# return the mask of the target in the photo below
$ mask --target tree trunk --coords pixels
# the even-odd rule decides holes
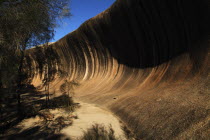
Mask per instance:
[[[20,48],[21,55],[20,53],[20,61],[18,69],[18,73],[17,88],[17,92],[16,90],[17,96],[18,109],[18,113],[21,114],[22,113],[21,110],[21,92],[22,88],[23,84],[22,86],[23,74],[22,76],[23,72],[23,68],[24,56],[25,46],[22,51]]]

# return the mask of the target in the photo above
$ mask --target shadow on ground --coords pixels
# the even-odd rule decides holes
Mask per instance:
[[[78,106],[78,104],[74,103],[73,100],[66,95],[59,96],[52,99],[47,103],[45,97],[46,95],[41,92],[36,90],[33,86],[29,86],[28,88],[24,89],[24,90],[21,95],[21,116],[17,111],[17,100],[15,96],[15,92],[14,94],[9,94],[5,91],[1,99],[7,99],[5,100],[1,100],[0,125],[0,139],[35,139],[39,138],[50,139],[59,139],[64,136],[60,134],[55,134],[57,133],[63,128],[72,124],[72,121],[66,121],[66,118],[62,117],[55,118],[49,113],[48,109],[52,109],[65,107],[66,110],[66,105],[71,105],[71,107],[68,111],[73,111],[72,106]],[[16,127],[19,123],[25,119],[37,116],[37,115],[41,118],[43,118],[38,121],[42,124],[38,125],[24,130],[20,128]],[[49,118],[53,118],[54,119],[49,119]]]
[[[30,117],[34,114],[30,114],[34,111],[30,109],[34,107],[34,106],[38,106],[38,104],[43,104],[43,100],[39,99],[41,98],[45,96],[46,95],[41,94],[41,92],[39,92],[32,86],[28,86],[28,87],[24,89],[21,93],[21,113],[22,114],[18,113],[17,98],[15,91],[8,91],[8,89],[0,89],[1,90],[0,109],[0,134],[5,133],[3,132],[17,124],[24,119],[28,117]],[[27,115],[25,114],[29,109],[30,111]],[[40,100],[35,100],[38,99]],[[30,96],[29,94],[30,92]]]
[[[58,140],[66,136],[62,135],[63,134],[54,134],[54,132],[50,132],[49,129],[43,129],[43,128],[39,126],[35,126],[37,127],[30,128],[17,134],[13,134],[6,136],[0,137],[0,139],[8,140],[21,139],[28,139],[32,140],[43,139],[49,139]],[[14,131],[20,131],[20,129],[15,129],[17,130],[11,130]],[[68,138],[67,140],[69,140]]]

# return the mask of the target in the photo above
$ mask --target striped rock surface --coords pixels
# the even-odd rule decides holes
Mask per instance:
[[[27,56],[28,60],[32,66],[32,83],[38,87],[42,87],[42,82],[44,70],[44,59],[49,58],[52,80],[50,84],[51,93],[58,95],[62,93],[61,88],[67,79],[71,81],[75,81],[80,85],[75,88],[75,98],[84,102],[97,104],[101,107],[109,110],[115,114],[129,127],[133,130],[139,139],[208,139],[210,135],[210,93],[209,89],[210,85],[210,44],[209,42],[210,0],[124,0],[117,0],[110,8],[85,22],[79,28],[48,47],[41,47],[30,49]]]

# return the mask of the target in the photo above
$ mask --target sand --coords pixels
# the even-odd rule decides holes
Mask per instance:
[[[110,112],[100,108],[95,105],[81,102],[79,102],[80,106],[80,107],[76,109],[73,113],[60,108],[56,109],[42,110],[41,112],[49,115],[46,115],[48,120],[48,122],[42,117],[37,115],[36,117],[32,117],[27,119],[25,119],[18,124],[19,125],[14,126],[12,130],[8,131],[8,136],[11,134],[19,138],[25,137],[30,138],[38,138],[36,139],[43,138],[48,138],[52,136],[51,134],[47,135],[36,135],[38,134],[45,133],[49,133],[47,132],[50,128],[51,129],[55,130],[54,134],[57,135],[61,135],[63,136],[59,139],[64,139],[68,138],[72,140],[80,140],[83,134],[87,129],[92,127],[92,125],[97,124],[104,125],[107,129],[111,126],[115,132],[115,136],[121,140],[124,140],[125,138],[123,130],[121,128],[122,125],[116,116],[115,116]],[[46,128],[46,123],[49,129],[41,129],[37,131],[33,131],[29,136],[26,132],[33,129],[36,127]],[[65,118],[63,122],[62,121],[60,122],[56,122],[57,118],[59,118],[60,117]],[[64,127],[60,127],[64,121],[65,123],[70,123]]]
[[[74,113],[78,116],[78,119],[76,119],[73,121],[73,125],[65,128],[61,130],[61,133],[72,138],[73,139],[78,139],[82,136],[83,132],[89,128],[94,124],[101,124],[107,127],[108,129],[110,125],[111,125],[115,132],[116,137],[120,137],[121,139],[125,139],[123,131],[122,131],[120,122],[116,116],[115,116],[111,113],[96,106],[92,104],[88,104],[86,103],[80,102],[81,107]]]

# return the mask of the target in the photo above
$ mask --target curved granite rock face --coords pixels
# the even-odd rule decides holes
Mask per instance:
[[[118,116],[119,118],[133,130],[139,139],[205,139],[209,137],[210,105],[210,93],[209,89],[210,81],[209,77],[210,65],[209,36],[210,4],[209,0],[117,0],[110,8],[82,24],[80,28],[64,37],[46,49],[46,56],[42,47],[31,49],[27,58],[32,59],[31,63],[35,72],[32,83],[38,86],[42,85],[41,81],[43,74],[43,58],[50,58],[50,65],[53,70],[52,74],[54,79],[51,83],[51,91],[56,94],[60,94],[60,87],[67,78],[78,82],[81,85],[75,89],[75,98],[87,102],[97,104],[108,109]]]

